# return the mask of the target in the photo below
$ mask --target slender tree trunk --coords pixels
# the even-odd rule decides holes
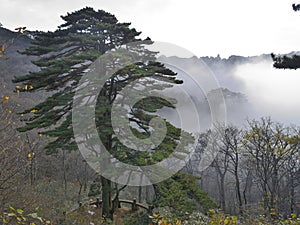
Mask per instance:
[[[249,186],[249,180],[250,174],[249,170],[246,177],[246,181],[245,186],[243,192],[243,196],[245,207],[248,203],[247,196],[246,197],[247,190]]]
[[[220,201],[221,209],[225,212],[226,205],[225,198],[225,178],[226,172],[222,173],[220,169],[219,164],[218,166],[216,162],[215,167],[215,169],[217,173],[219,178],[217,178],[218,185],[219,191]]]
[[[66,172],[65,157],[66,157],[65,154],[65,150],[62,150],[63,156],[62,162],[63,164],[63,178],[64,186],[65,196],[67,192],[67,177]]]
[[[245,187],[243,191],[244,203],[245,207],[247,205],[250,200],[251,203],[251,195],[250,195],[251,193],[252,183],[253,185],[252,180],[252,171],[250,170],[248,170],[246,178],[246,182]],[[247,199],[247,191],[249,194],[249,199]]]
[[[111,181],[103,177],[101,177],[102,193],[102,217],[106,218],[113,219],[113,214],[111,198],[112,191],[111,188]]]
[[[263,186],[263,201],[264,213],[265,215],[268,211],[269,203],[269,198],[267,188],[267,184],[264,183]]]
[[[112,206],[112,182],[108,179],[104,178],[106,177],[101,176],[102,196],[102,217],[110,219],[113,221],[113,218],[114,210]],[[112,136],[113,135],[109,134],[107,136],[107,143],[105,147],[108,149],[111,149],[112,147]],[[105,165],[106,165],[111,162],[108,160],[110,159],[105,159],[101,162]],[[110,118],[110,113],[105,111],[104,116],[105,117],[108,119]]]
[[[220,178],[220,197],[221,205],[221,209],[225,212],[226,207],[225,196],[225,176],[222,175]]]
[[[273,213],[271,214],[274,216],[278,216],[278,202],[277,198],[278,196],[278,171],[276,168],[272,177],[272,190],[270,194],[270,209]],[[273,214],[274,213],[276,214]]]
[[[84,181],[84,191],[85,193],[87,189],[88,177],[87,167],[87,163],[85,160],[84,162],[84,166],[85,164],[84,169],[84,176],[85,174]]]
[[[33,159],[30,159],[30,183],[32,187],[33,184]]]
[[[241,193],[240,186],[240,182],[239,180],[237,168],[235,170],[235,174],[236,188],[237,196],[239,207],[239,213],[242,214],[243,214],[243,205]]]
[[[243,214],[243,203],[241,193],[240,186],[240,182],[238,173],[239,161],[239,156],[237,150],[235,154],[236,163],[234,165],[234,173],[236,185],[236,189],[238,202],[239,206],[239,213],[242,214]]]
[[[141,203],[142,201],[142,186],[139,186],[138,189],[138,202]]]
[[[291,214],[295,212],[295,194],[294,181],[294,177],[293,175],[289,176],[291,177],[290,182],[291,180],[290,185],[290,210]]]
[[[148,203],[150,199],[150,186],[146,186],[145,189],[145,193],[146,191],[145,196],[146,202]]]
[[[81,182],[79,182],[80,187],[79,188],[78,194],[78,198],[77,202],[80,203],[81,199],[82,188],[83,186]]]

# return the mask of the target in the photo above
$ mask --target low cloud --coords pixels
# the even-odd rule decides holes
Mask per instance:
[[[234,77],[242,82],[241,91],[247,95],[249,101],[258,113],[264,116],[270,116],[277,121],[296,124],[300,125],[300,90],[299,86],[300,82],[300,74],[298,70],[281,70],[273,68],[271,59],[255,63],[249,63],[237,66],[234,72]]]

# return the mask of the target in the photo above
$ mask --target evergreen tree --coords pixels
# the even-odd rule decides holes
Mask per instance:
[[[286,55],[280,56],[281,55],[276,55],[272,53],[271,56],[274,62],[273,66],[276,68],[281,69],[299,69],[300,67],[300,55],[295,54],[290,56]],[[300,4],[293,4],[292,6],[294,11],[300,11]]]
[[[74,142],[71,121],[72,100],[76,86],[81,78],[92,62],[108,50],[126,43],[140,40],[135,38],[141,33],[129,28],[130,23],[119,23],[114,16],[101,10],[96,12],[91,8],[88,7],[62,17],[65,23],[58,28],[55,32],[41,32],[37,33],[32,45],[22,54],[38,56],[41,57],[33,63],[42,69],[37,72],[31,72],[24,76],[17,77],[13,82],[22,82],[32,89],[28,91],[44,90],[49,91],[54,94],[41,103],[32,108],[22,112],[27,113],[34,112],[34,114],[27,123],[28,124],[18,130],[25,131],[37,128],[47,128],[55,124],[57,128],[42,132],[54,138],[53,142],[49,143],[47,147],[48,153],[54,153],[58,149],[73,150],[77,149],[76,143]]]
[[[179,172],[170,178],[154,186],[156,193],[157,197],[155,200],[154,205],[157,207],[170,207],[173,213],[180,217],[180,219],[185,217],[187,213],[191,213],[199,208],[199,204],[201,206],[201,210],[205,213],[210,209],[218,208],[218,205],[210,199],[207,193],[199,189],[199,185],[197,182],[197,177],[192,175]]]
[[[39,56],[39,59],[33,62],[41,70],[15,78],[14,82],[20,82],[28,87],[25,91],[47,90],[51,96],[34,107],[24,111],[23,114],[32,115],[19,130],[23,132],[38,128],[41,133],[52,138],[46,148],[48,154],[56,153],[60,149],[64,151],[70,151],[79,149],[74,137],[72,118],[73,99],[81,79],[87,72],[94,61],[100,56],[112,49],[117,48],[128,43],[140,41],[138,37],[141,34],[134,29],[129,28],[130,23],[119,23],[115,16],[101,10],[97,11],[87,7],[61,17],[65,22],[54,32],[38,32],[33,43],[23,54]],[[187,145],[193,141],[193,137],[165,121],[167,132],[163,141],[156,148],[149,151],[134,151],[117,140],[113,130],[111,121],[112,103],[117,99],[122,88],[134,81],[143,78],[140,83],[143,87],[142,91],[146,91],[149,86],[153,89],[162,90],[174,84],[179,84],[183,82],[176,79],[176,74],[159,63],[151,60],[125,66],[120,70],[116,71],[112,77],[106,81],[98,96],[95,111],[98,134],[104,145],[111,154],[122,162],[140,166],[149,165],[159,162],[170,155],[179,144]],[[151,130],[150,124],[157,110],[166,107],[174,107],[172,100],[168,101],[162,98],[150,97],[141,100],[130,109],[129,120],[135,124],[131,129],[135,136],[142,139],[150,136]],[[112,181],[101,176],[102,204],[103,216],[112,218],[115,205],[112,201]],[[146,50],[138,46],[133,49],[139,59],[143,57],[154,60],[155,53]],[[120,56],[116,53],[110,61],[115,62],[121,61]],[[168,83],[163,85],[147,78]],[[143,43],[149,43],[149,38]]]
[[[292,6],[294,11],[299,11],[300,9],[300,4],[295,5],[297,4],[293,4]]]

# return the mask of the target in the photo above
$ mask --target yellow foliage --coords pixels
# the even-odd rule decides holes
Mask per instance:
[[[168,218],[168,219],[163,216],[159,215],[161,214],[155,214],[155,213],[149,218],[153,219],[153,223],[149,225],[157,224],[155,225],[180,225],[183,223],[179,220],[174,218]]]
[[[161,215],[157,214],[154,213],[152,217],[155,219],[161,217],[159,216]]]
[[[271,208],[270,211],[270,215],[276,215],[277,214],[275,209],[273,208]]]
[[[237,225],[237,217],[235,216],[227,216],[223,213],[221,212],[217,212],[214,210],[209,210],[208,215],[209,213],[211,225]]]
[[[7,104],[9,99],[10,99],[10,96],[5,96],[4,99],[3,104],[6,105]]]

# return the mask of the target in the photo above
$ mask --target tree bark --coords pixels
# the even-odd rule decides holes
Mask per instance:
[[[236,165],[235,170],[235,174],[236,188],[237,196],[239,207],[239,213],[242,214],[243,214],[243,205],[241,193],[240,186],[240,182],[238,174],[238,169]]]
[[[102,217],[105,218],[113,219],[113,214],[112,205],[111,196],[112,192],[111,187],[111,181],[105,178],[106,177],[101,177],[102,193]]]
[[[225,196],[225,176],[221,175],[220,180],[220,197],[221,205],[221,209],[225,212],[226,207]]]
[[[142,186],[139,186],[138,189],[138,202],[141,203],[142,201]]]
[[[294,177],[295,176],[291,175],[290,180],[290,210],[291,214],[295,212],[295,194],[294,181]]]

